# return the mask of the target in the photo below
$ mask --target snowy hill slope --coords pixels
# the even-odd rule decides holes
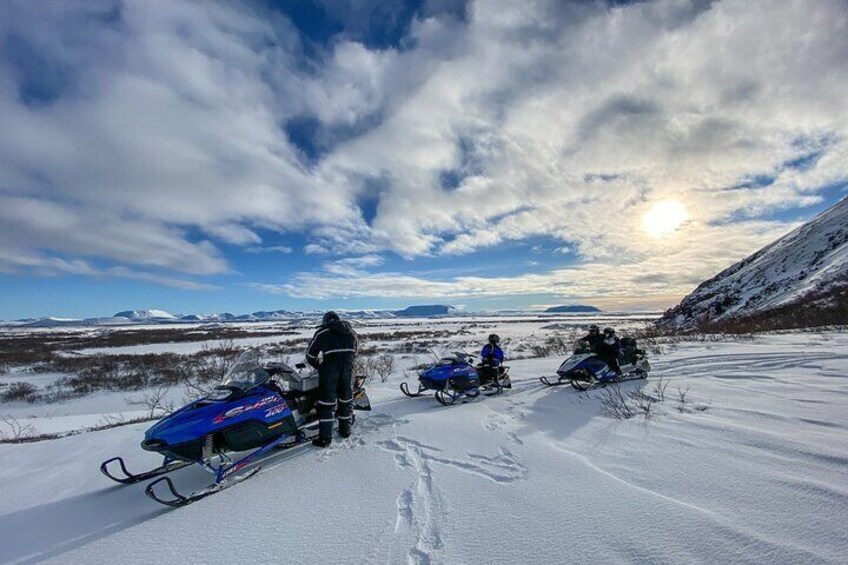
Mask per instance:
[[[670,354],[654,358],[655,375],[671,379],[670,397],[678,386],[691,387],[688,410],[678,411],[676,400],[667,400],[653,420],[613,420],[600,414],[600,390],[583,396],[566,387],[540,388],[537,376],[555,370],[559,358],[512,361],[515,389],[502,396],[444,409],[431,398],[405,399],[397,390],[398,379],[371,387],[374,412],[361,414],[353,437],[321,452],[310,447],[281,454],[245,483],[179,510],[167,510],[143,496],[144,485],[115,486],[96,471],[101,461],[115,455],[125,456],[135,470],[159,461],[137,447],[146,425],[134,425],[35,444],[0,445],[0,531],[1,563],[337,563],[772,563],[843,563],[848,552],[848,475],[848,414],[844,409],[848,386],[848,334],[802,334],[742,342],[684,344]],[[187,490],[206,484],[210,477],[196,468],[175,472],[176,487]],[[652,386],[651,380],[628,383],[625,387]]]
[[[808,325],[805,320],[822,323],[819,311],[825,311],[827,319],[840,311],[845,320],[829,320],[824,323],[848,323],[848,197],[804,225],[700,285],[677,306],[666,313],[662,323],[683,326],[710,325],[733,319],[757,318],[764,319],[769,316],[779,319],[773,320],[771,328]],[[794,323],[800,314],[804,319]]]

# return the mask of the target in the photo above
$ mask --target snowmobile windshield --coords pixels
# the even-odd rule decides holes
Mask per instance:
[[[584,340],[576,342],[573,353],[576,354],[580,354],[591,353],[591,346],[589,342]]]
[[[468,354],[459,352],[456,352],[451,355],[448,355],[442,358],[438,361],[438,365],[446,366],[451,365],[455,365],[470,364],[471,362],[472,356]]]
[[[236,388],[243,391],[247,391],[255,386],[264,382],[270,378],[271,374],[260,365],[260,353],[256,350],[248,350],[240,355],[227,373],[222,381],[222,386]]]

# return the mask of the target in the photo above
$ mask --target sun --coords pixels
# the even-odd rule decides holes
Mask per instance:
[[[688,219],[689,215],[684,205],[678,201],[671,200],[657,202],[645,216],[642,221],[642,227],[648,234],[655,238],[661,238],[672,234]]]

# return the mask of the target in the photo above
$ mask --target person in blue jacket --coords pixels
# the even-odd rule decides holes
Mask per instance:
[[[500,346],[500,337],[496,334],[489,334],[488,341],[483,347],[481,353],[481,361],[484,365],[488,365],[492,367],[498,367],[503,364],[504,354]]]
[[[485,380],[496,380],[505,388],[512,388],[508,378],[499,379],[503,372],[502,366],[504,359],[504,353],[500,346],[500,337],[496,334],[489,334],[488,341],[483,347],[480,354],[481,360],[481,374]]]

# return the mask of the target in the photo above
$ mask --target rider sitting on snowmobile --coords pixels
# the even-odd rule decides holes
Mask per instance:
[[[582,345],[585,341],[589,353],[597,353],[603,343],[604,338],[600,331],[599,327],[595,324],[591,324],[588,328],[588,333],[577,343]],[[582,347],[578,347],[578,349],[582,349]]]
[[[596,352],[597,356],[608,365],[611,370],[620,375],[621,371],[618,359],[621,352],[620,340],[616,336],[615,330],[609,326],[603,330],[603,339]]]
[[[504,353],[500,346],[500,337],[496,334],[489,334],[488,341],[483,347],[480,356],[481,358],[480,371],[485,380],[495,380],[503,371],[502,367],[504,359]]]
[[[319,436],[312,443],[319,448],[331,445],[334,420],[334,411],[338,402],[337,416],[339,421],[338,432],[344,438],[350,437],[353,418],[353,398],[352,383],[353,361],[358,349],[358,339],[350,324],[341,320],[337,314],[331,311],[324,314],[322,322],[311,341],[306,354],[306,361],[319,372],[319,385],[317,407],[319,422]],[[319,353],[323,355],[319,364]]]

